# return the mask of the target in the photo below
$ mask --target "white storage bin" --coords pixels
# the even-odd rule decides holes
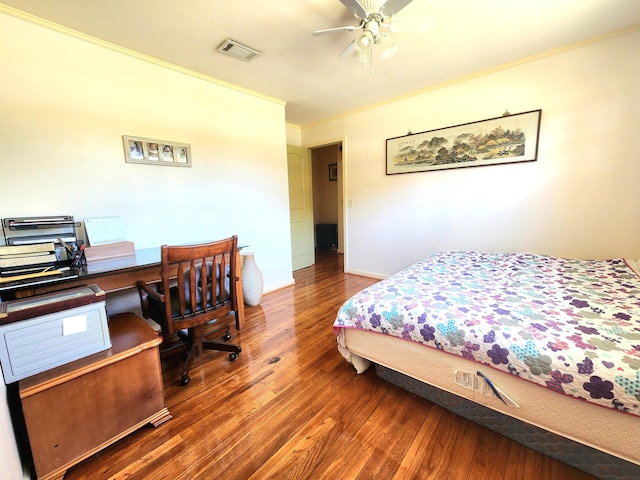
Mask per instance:
[[[0,303],[0,359],[5,382],[8,384],[106,349],[111,347],[105,304],[105,293],[95,285],[89,285],[38,296]]]

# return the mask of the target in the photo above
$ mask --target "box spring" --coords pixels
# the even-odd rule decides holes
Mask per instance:
[[[640,478],[640,436],[636,433],[640,427],[640,418],[571,398],[474,362],[394,337],[353,329],[342,329],[349,352],[365,358],[376,364],[376,372],[382,378],[468,419],[497,432],[526,446],[604,480],[618,480],[622,478]],[[454,374],[457,370],[474,372],[479,369],[520,406],[507,406],[495,398],[485,397],[455,383]]]

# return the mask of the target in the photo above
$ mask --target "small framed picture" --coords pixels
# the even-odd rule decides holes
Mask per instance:
[[[337,163],[333,163],[328,165],[328,173],[329,181],[337,181],[338,172],[337,171]]]
[[[174,155],[174,161],[178,163],[188,163],[189,161],[189,156],[187,153],[187,147],[179,145],[178,144],[175,148]]]
[[[162,147],[162,160],[166,162],[173,162],[174,158],[173,157],[173,146],[169,144],[163,144]]]
[[[191,167],[191,158],[190,145],[185,143],[139,137],[127,136],[123,136],[124,147],[125,151],[125,162],[130,163],[147,164],[172,166]]]
[[[158,143],[152,142],[147,142],[146,145],[147,159],[151,161],[158,161],[159,159],[159,150]]]
[[[130,158],[140,160],[144,159],[143,144],[141,141],[130,139],[128,142],[128,150]]]

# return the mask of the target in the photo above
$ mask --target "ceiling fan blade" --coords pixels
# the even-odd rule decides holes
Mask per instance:
[[[341,3],[358,17],[364,19],[368,17],[368,13],[358,0],[340,0]]]
[[[433,25],[434,20],[433,17],[425,16],[426,17],[400,18],[395,18],[389,23],[388,27],[391,32],[398,33],[403,33],[407,32],[416,33],[429,31]]]
[[[353,40],[347,46],[338,57],[340,59],[345,57],[354,55],[356,51],[355,40]]]
[[[347,26],[330,28],[326,29],[322,29],[314,31],[313,34],[315,36],[333,33],[341,32],[354,31],[354,30],[362,28],[361,24],[360,26]]]
[[[391,17],[397,13],[411,2],[413,0],[387,0],[384,4],[381,9],[381,13],[383,17]]]

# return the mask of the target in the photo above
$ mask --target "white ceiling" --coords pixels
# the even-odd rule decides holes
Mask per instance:
[[[313,30],[360,23],[338,0],[3,0],[4,4],[94,37],[286,102],[286,121],[291,124],[304,125],[416,92],[538,54],[626,29],[640,28],[640,0],[413,0],[396,17],[431,16],[434,24],[427,33],[391,33],[399,48],[393,57],[375,62],[372,73],[353,58],[337,58],[356,35],[352,31],[312,37]],[[216,49],[228,37],[263,52],[262,56],[248,63],[216,53]]]

